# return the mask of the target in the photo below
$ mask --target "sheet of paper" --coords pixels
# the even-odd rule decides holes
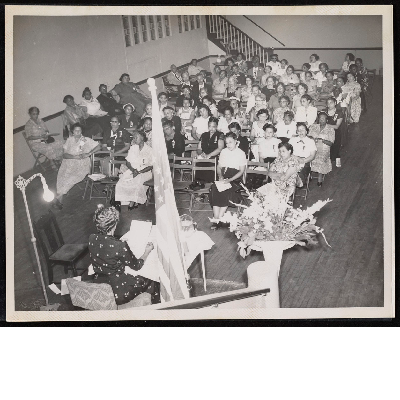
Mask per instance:
[[[94,273],[94,269],[92,264],[90,264],[88,270],[88,275],[93,275]]]
[[[222,192],[232,187],[233,186],[229,183],[230,182],[226,183],[222,181],[215,181],[215,185],[216,185],[218,191],[221,192]]]
[[[61,292],[59,288],[53,283],[52,284],[47,286],[56,294],[61,294]]]
[[[151,221],[144,221],[132,220],[131,223],[130,231],[122,237],[128,244],[133,254],[138,258],[139,258],[143,255],[146,245],[150,240],[149,239],[150,233],[152,229],[152,225]]]
[[[61,282],[61,295],[65,295],[69,294],[69,291],[66,283],[66,279],[62,279]],[[77,276],[72,278],[79,281],[81,281],[81,276]]]

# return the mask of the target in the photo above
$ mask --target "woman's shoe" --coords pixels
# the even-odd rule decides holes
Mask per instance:
[[[138,204],[136,203],[134,203],[131,207],[129,204],[128,209],[130,211],[134,209],[138,208]]]
[[[318,187],[322,187],[322,182],[317,182]]]
[[[221,223],[219,222],[217,223],[213,223],[211,227],[211,230],[216,230],[220,228],[221,227]]]

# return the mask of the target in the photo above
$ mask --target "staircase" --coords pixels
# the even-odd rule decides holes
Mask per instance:
[[[257,56],[260,58],[260,62],[264,65],[268,62],[270,54],[274,51],[270,48],[265,48],[231,23],[225,18],[219,15],[208,15],[206,18],[207,38],[224,51],[225,51],[227,55],[234,55],[240,52],[245,55],[245,59],[250,61],[252,57]]]

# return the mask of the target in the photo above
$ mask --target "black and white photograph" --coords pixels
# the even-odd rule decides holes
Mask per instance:
[[[393,11],[391,6],[174,7],[6,6],[6,141],[7,163],[6,168],[7,318],[8,322],[45,321],[248,319],[390,318],[394,316],[393,101]]]

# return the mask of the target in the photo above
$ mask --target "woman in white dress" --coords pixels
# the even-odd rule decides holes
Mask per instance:
[[[117,203],[117,206],[129,204],[128,211],[138,207],[138,204],[144,204],[146,201],[146,195],[147,187],[142,184],[152,178],[152,173],[153,153],[151,148],[145,143],[147,140],[145,133],[142,131],[135,131],[133,134],[132,145],[129,150],[126,160],[126,165],[121,165],[120,172],[120,178],[116,186],[115,193],[115,199]]]
[[[295,121],[298,122],[302,122],[306,123],[307,127],[308,127],[315,123],[317,116],[317,108],[313,106],[311,106],[312,99],[310,95],[306,94],[301,97],[301,102],[302,106],[298,107],[297,108],[295,116]]]
[[[203,133],[208,131],[208,122],[210,115],[210,110],[207,105],[203,104],[201,104],[198,109],[200,116],[196,118],[192,124],[192,138],[195,140],[200,140]]]

